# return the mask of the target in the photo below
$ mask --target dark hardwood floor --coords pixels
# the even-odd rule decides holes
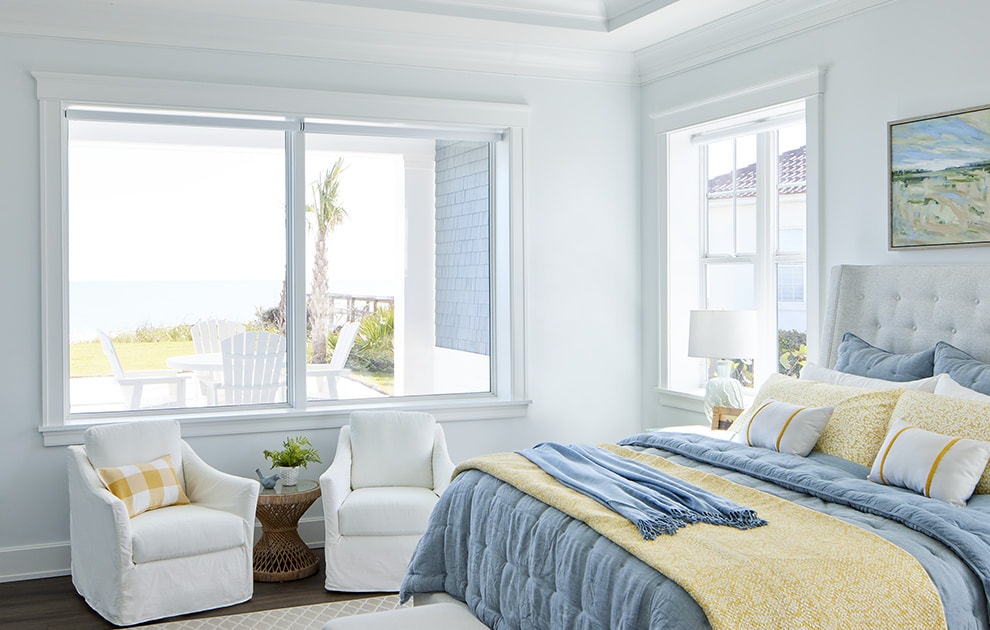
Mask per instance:
[[[90,609],[76,592],[69,576],[16,582],[0,583],[0,627],[4,630],[100,630],[115,627]],[[236,614],[271,609],[339,601],[386,594],[382,593],[328,593],[323,586],[325,573],[321,562],[320,570],[311,577],[291,582],[277,583],[255,582],[253,599],[242,604],[185,616],[170,618],[170,621]],[[165,621],[159,620],[148,624]]]

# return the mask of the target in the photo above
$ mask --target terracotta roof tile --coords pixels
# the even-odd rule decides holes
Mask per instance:
[[[779,156],[778,164],[780,189],[780,194],[802,194],[806,192],[806,148],[802,146],[785,152]],[[737,170],[737,197],[754,197],[756,190],[756,164],[751,164]],[[732,196],[732,173],[726,173],[709,179],[708,184],[709,198],[724,198]]]

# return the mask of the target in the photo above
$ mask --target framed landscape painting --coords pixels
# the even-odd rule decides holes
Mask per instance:
[[[902,248],[990,244],[990,106],[976,108],[893,122],[889,123],[890,211],[890,249]]]

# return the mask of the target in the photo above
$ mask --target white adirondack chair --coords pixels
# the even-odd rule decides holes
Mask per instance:
[[[221,354],[221,341],[226,338],[246,331],[246,327],[242,323],[224,319],[197,320],[190,328],[196,354]],[[210,385],[203,385],[201,381],[222,381],[222,373],[218,370],[197,370],[194,375],[195,380],[201,383],[198,389],[201,393],[205,393]]]
[[[104,352],[110,364],[112,373],[122,392],[126,409],[140,409],[143,394],[146,386],[162,385],[168,386],[173,399],[164,406],[173,406],[184,407],[186,403],[185,390],[185,385],[190,376],[173,370],[152,370],[124,371],[111,338],[104,331],[97,331]]]
[[[286,338],[275,333],[261,332],[243,332],[221,340],[221,351],[223,363],[222,377],[219,381],[201,380],[207,397],[207,404],[246,404],[275,402],[284,387],[284,370],[286,355]]]
[[[211,320],[198,321],[190,327],[193,342],[196,353],[221,353],[221,341],[226,338],[246,331],[245,326],[241,323],[228,320]]]
[[[355,341],[360,325],[360,321],[346,323],[340,330],[330,361],[325,364],[307,364],[307,377],[315,380],[317,393],[332,399],[338,399],[337,381],[339,377],[350,372],[345,366],[348,357]]]

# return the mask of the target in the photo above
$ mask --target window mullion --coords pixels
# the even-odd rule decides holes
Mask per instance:
[[[715,263],[722,264],[755,264],[760,256],[754,255],[724,255],[702,256],[702,260],[707,264],[711,264]]]
[[[307,398],[306,387],[306,318],[305,257],[306,228],[305,217],[305,135],[299,131],[288,131],[286,135],[286,197],[287,219],[286,303],[287,371],[287,401],[291,407],[304,407]]]
[[[246,117],[218,115],[214,116],[193,115],[187,112],[176,111],[170,112],[165,110],[153,112],[132,110],[76,108],[72,107],[65,110],[65,118],[69,120],[169,125],[192,127],[206,127],[232,129],[277,130],[291,130],[300,128],[300,122],[273,117],[250,118]]]
[[[708,165],[709,145],[701,145],[699,165],[700,175],[698,187],[701,211],[701,217],[699,235],[699,266],[698,270],[699,290],[700,302],[699,307],[707,308],[707,268],[710,251],[709,241],[710,201],[708,193],[708,183],[710,176]]]
[[[733,146],[732,173],[731,179],[732,185],[732,192],[731,196],[732,200],[731,225],[732,255],[738,255],[738,235],[737,231],[738,197],[738,139],[733,139]]]
[[[775,229],[776,163],[776,152],[775,131],[757,134],[757,168],[756,181],[757,225],[756,300],[759,322],[758,336],[759,342],[755,366],[755,382],[761,382],[776,370],[776,287],[777,283],[775,259],[776,249]]]

